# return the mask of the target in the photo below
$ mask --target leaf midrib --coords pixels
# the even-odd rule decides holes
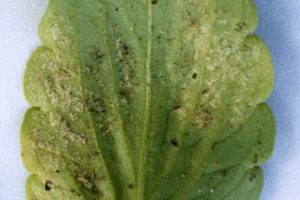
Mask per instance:
[[[152,43],[152,34],[153,36],[152,29],[153,20],[152,17],[153,14],[152,9],[152,1],[148,0],[147,5],[147,42],[146,61],[145,65],[146,69],[146,75],[145,96],[144,119],[142,131],[142,139],[140,148],[139,163],[137,174],[137,188],[136,199],[144,199],[145,185],[145,170],[144,170],[146,158],[148,142],[148,138],[150,131],[150,122],[151,114],[150,110],[151,98],[151,75]]]

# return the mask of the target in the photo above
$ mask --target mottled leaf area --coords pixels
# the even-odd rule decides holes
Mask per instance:
[[[48,7],[39,29],[42,46],[35,50],[29,61],[25,74],[24,85],[26,98],[32,107],[27,111],[21,131],[22,155],[25,165],[31,174],[26,184],[27,200],[258,200],[262,185],[262,171],[259,166],[269,158],[273,147],[274,133],[274,121],[272,113],[264,102],[269,95],[273,84],[273,72],[271,60],[268,50],[261,40],[253,34],[257,24],[256,10],[253,0],[49,0]]]

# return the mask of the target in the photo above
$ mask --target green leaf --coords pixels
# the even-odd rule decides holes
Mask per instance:
[[[257,23],[255,6],[253,0],[90,0],[49,0],[48,8],[40,26],[40,36],[43,44],[31,56],[25,73],[24,84],[25,96],[32,107],[26,113],[21,132],[22,154],[25,166],[31,174],[27,183],[27,200],[120,200],[183,200],[187,199],[212,200],[257,200],[262,186],[262,172],[259,166],[268,159],[272,151],[274,138],[274,120],[271,110],[263,103],[270,93],[273,85],[273,70],[270,56],[266,47],[256,36],[252,35]]]

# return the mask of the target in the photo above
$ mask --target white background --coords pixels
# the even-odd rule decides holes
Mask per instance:
[[[270,49],[275,67],[275,73],[276,79],[275,88],[272,95],[268,101],[276,116],[277,122],[277,137],[275,151],[272,158],[268,163],[264,165],[265,171],[265,182],[261,200],[300,200],[300,0],[256,0],[260,19],[260,23],[257,32],[267,44]],[[46,7],[47,0],[0,0],[0,200],[25,200],[24,189],[24,185],[27,174],[22,164],[20,156],[19,133],[20,125],[24,112],[28,106],[23,97],[22,90],[22,78],[26,62],[31,53],[39,44],[37,29],[40,19]]]

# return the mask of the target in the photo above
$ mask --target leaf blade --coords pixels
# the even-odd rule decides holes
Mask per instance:
[[[114,0],[109,2],[97,0],[86,2],[74,0],[51,0],[40,27],[40,34],[44,47],[39,48],[29,61],[24,80],[25,95],[32,106],[40,108],[42,113],[46,113],[47,117],[41,117],[44,121],[32,120],[24,120],[24,124],[38,123],[43,125],[45,132],[56,132],[53,144],[60,154],[69,178],[77,188],[83,199],[183,199],[187,198],[205,173],[209,173],[233,166],[235,162],[243,162],[252,166],[253,155],[258,165],[267,160],[272,148],[272,127],[265,139],[267,150],[263,158],[255,158],[257,145],[251,149],[247,161],[241,160],[243,156],[238,155],[232,160],[225,158],[229,147],[238,148],[232,143],[225,143],[226,139],[236,137],[234,141],[241,146],[248,145],[236,135],[240,126],[246,124],[261,106],[256,106],[265,100],[271,91],[273,80],[271,60],[267,49],[257,37],[250,35],[257,23],[255,8],[252,0],[226,1],[189,0],[185,1],[156,1]],[[24,137],[23,152],[31,148],[25,141],[36,143],[40,139]],[[24,162],[43,155],[26,154]],[[273,123],[270,114],[264,127],[271,127]],[[215,145],[220,153],[216,156],[212,149],[217,142],[225,145]],[[30,135],[31,130],[22,130],[22,135]],[[72,194],[66,193],[64,199],[72,199]],[[41,169],[38,175],[45,181]],[[237,198],[234,192],[228,198]],[[36,166],[28,170],[33,174]],[[40,131],[39,133],[48,140],[47,136]],[[205,169],[208,161],[210,169]],[[248,197],[255,199],[257,194]],[[47,121],[52,125],[43,124]],[[220,162],[216,165],[214,159]]]

